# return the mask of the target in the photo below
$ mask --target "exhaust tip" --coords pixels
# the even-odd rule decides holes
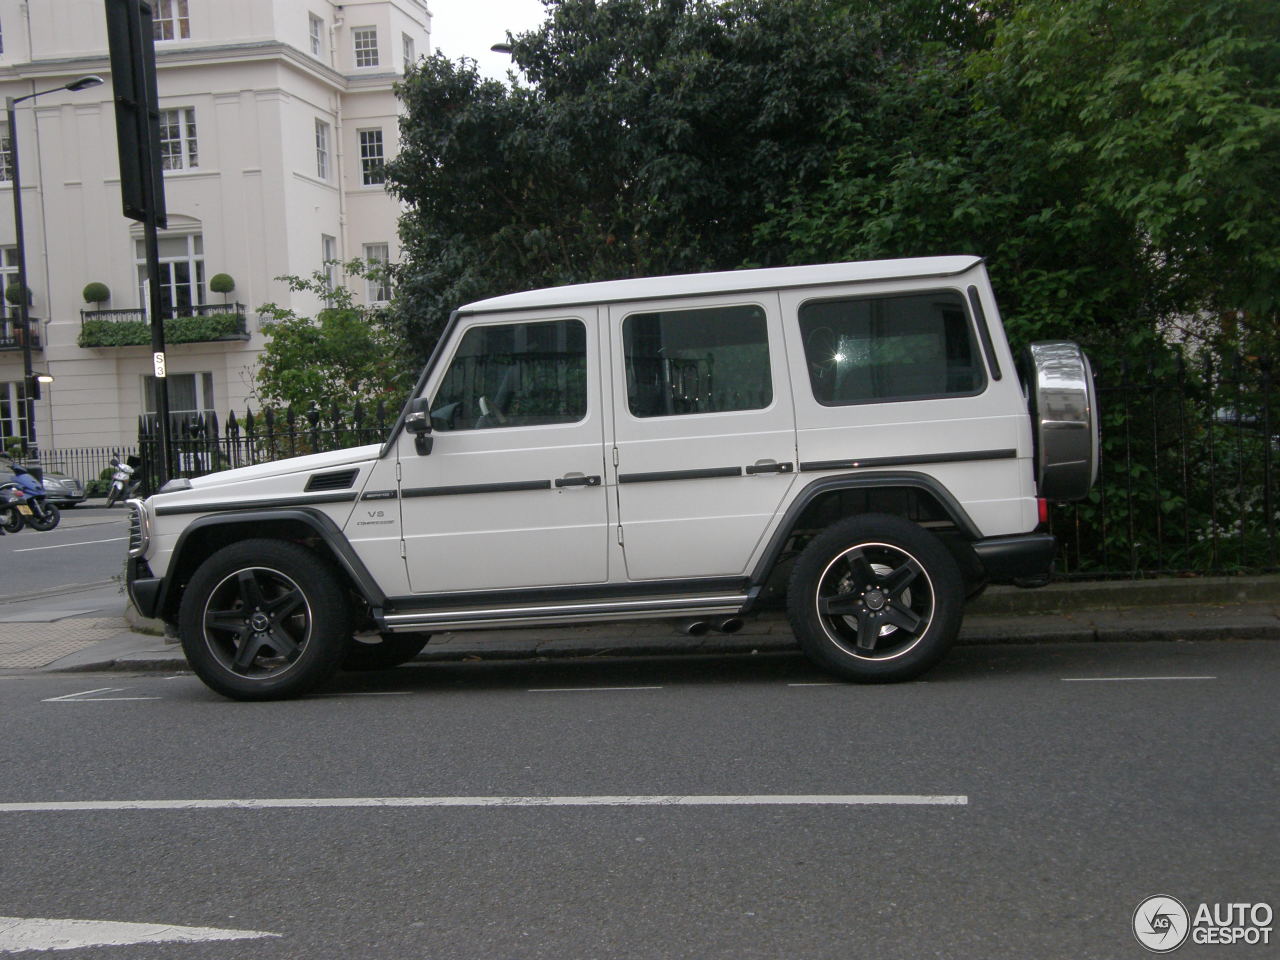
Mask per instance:
[[[708,633],[712,626],[706,620],[691,620],[681,621],[678,625],[679,631],[690,636],[702,636]]]
[[[715,624],[715,628],[721,633],[732,634],[741,630],[744,625],[744,621],[739,617],[728,617],[721,620]]]

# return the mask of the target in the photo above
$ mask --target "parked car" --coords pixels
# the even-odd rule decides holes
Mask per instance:
[[[73,507],[83,502],[87,496],[85,486],[82,482],[59,471],[43,469],[41,475],[49,502],[61,508]],[[14,477],[12,468],[14,461],[6,455],[0,455],[0,483],[12,481]]]
[[[193,670],[211,688],[236,699],[269,699],[303,694],[340,667],[388,666],[412,658],[436,631],[663,618],[681,622],[688,632],[733,631],[771,595],[785,594],[791,626],[808,658],[837,677],[869,683],[915,678],[941,660],[958,632],[966,600],[989,583],[1044,584],[1050,576],[1057,545],[1046,528],[1047,502],[1085,498],[1097,474],[1099,437],[1089,361],[1074,342],[1032,343],[1018,372],[981,258],[957,256],[766,269],[591,283],[501,296],[458,308],[386,442],[170,481],[147,501],[132,500],[127,585],[138,610],[176,631]]]

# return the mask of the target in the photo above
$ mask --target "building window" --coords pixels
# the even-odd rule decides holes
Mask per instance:
[[[0,127],[0,182],[12,182],[13,177],[12,158],[12,142],[7,127]]]
[[[190,38],[190,25],[188,7],[188,0],[152,0],[153,12],[154,39],[158,41],[180,39]]]
[[[329,174],[329,125],[321,120],[315,119],[316,169],[317,177],[323,180],[328,180]]]
[[[355,64],[356,68],[375,67],[379,65],[379,59],[376,27],[362,27],[353,29],[352,33],[354,45]]]
[[[165,318],[194,315],[196,307],[205,304],[205,285],[202,234],[164,237],[159,238],[161,302],[162,314]],[[135,261],[137,268],[140,301],[149,312],[150,304],[145,244],[141,239],[135,242]]]
[[[322,271],[325,277],[325,284],[330,291],[336,289],[337,283],[337,267],[338,255],[336,238],[329,235],[322,235]]]
[[[402,34],[403,64],[403,69],[407,72],[416,60],[415,44],[413,38],[407,34]]]
[[[3,297],[3,292],[12,284],[17,283],[18,273],[17,250],[16,246],[0,248],[0,318],[12,319],[17,317],[17,307],[9,303],[7,298]],[[12,330],[7,326],[5,336],[13,336]]]
[[[208,417],[214,410],[213,377],[211,372],[171,373],[167,375],[170,413],[172,417],[187,418],[198,415]],[[144,401],[147,413],[153,415],[157,412],[156,377],[147,374],[144,378]]]
[[[169,170],[192,169],[198,167],[198,156],[195,113],[194,107],[160,111],[160,148],[162,169]]]
[[[369,185],[381,184],[385,182],[383,139],[383,133],[381,129],[358,131],[363,185]]]
[[[319,57],[322,55],[323,45],[322,41],[324,24],[322,19],[312,14],[309,17],[309,30],[310,50],[313,56]]]
[[[364,259],[370,268],[371,274],[367,279],[367,297],[370,303],[383,303],[391,300],[391,287],[387,269],[389,261],[389,243],[364,244]]]
[[[26,407],[27,401],[24,381],[11,381],[9,382],[0,382],[0,445],[7,449],[12,441],[21,439],[25,436],[26,424]]]

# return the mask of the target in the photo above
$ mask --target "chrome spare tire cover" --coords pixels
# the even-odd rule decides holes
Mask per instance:
[[[1085,498],[1097,477],[1099,458],[1099,432],[1095,388],[1090,364],[1081,347],[1070,341],[1033,342],[1027,349],[1026,386],[1034,436],[1036,482],[1039,496],[1056,501],[1079,500]]]

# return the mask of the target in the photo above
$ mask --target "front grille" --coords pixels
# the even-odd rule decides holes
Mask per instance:
[[[132,557],[141,556],[146,550],[148,537],[143,512],[144,508],[141,501],[129,501],[128,505],[130,509],[128,536],[128,554]]]

